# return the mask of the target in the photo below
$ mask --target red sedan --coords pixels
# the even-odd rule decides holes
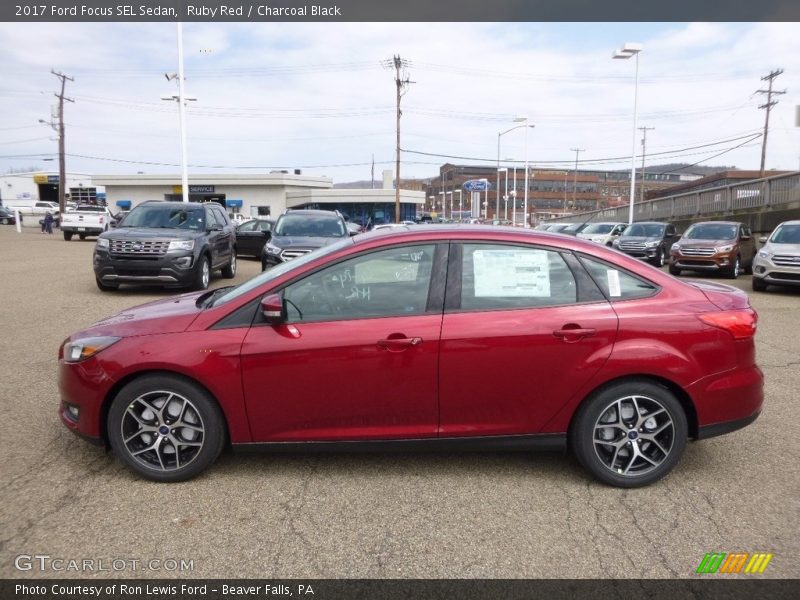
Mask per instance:
[[[570,448],[588,471],[607,484],[634,488],[660,479],[676,465],[688,441],[735,431],[757,419],[763,403],[763,376],[755,361],[756,315],[743,291],[711,282],[683,282],[621,253],[579,239],[549,233],[483,226],[404,227],[351,238],[277,266],[238,286],[168,298],[126,310],[69,337],[59,351],[60,416],[66,427],[112,449],[126,465],[145,478],[161,481],[185,481],[209,467],[228,443],[237,449],[504,449]]]

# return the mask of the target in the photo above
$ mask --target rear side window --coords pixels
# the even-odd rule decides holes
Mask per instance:
[[[646,280],[610,264],[581,255],[580,260],[598,285],[609,300],[626,300],[649,297],[658,292],[659,288]]]
[[[509,245],[483,244],[463,244],[461,310],[483,310],[539,307],[577,303],[576,283],[571,271],[559,253],[548,250]]]

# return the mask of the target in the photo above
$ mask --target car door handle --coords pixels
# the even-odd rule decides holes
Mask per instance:
[[[584,338],[592,336],[596,333],[596,329],[591,328],[571,327],[569,325],[565,325],[562,329],[553,331],[553,335],[557,338],[569,343],[578,341]]]
[[[378,347],[393,351],[398,351],[403,350],[409,347],[420,345],[423,341],[421,337],[413,337],[409,338],[390,338],[379,340],[377,342]]]

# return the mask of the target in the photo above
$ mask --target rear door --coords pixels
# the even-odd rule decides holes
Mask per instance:
[[[442,327],[440,366],[440,437],[536,433],[602,366],[610,355],[617,330],[617,318],[612,308],[574,256],[551,249],[524,245],[466,243],[452,245],[449,262],[446,307]]]

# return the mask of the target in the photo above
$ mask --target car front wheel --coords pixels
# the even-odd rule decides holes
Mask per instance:
[[[682,406],[669,390],[652,382],[644,380],[629,380],[612,385],[590,397],[578,411],[571,431],[570,440],[576,456],[581,464],[598,479],[610,485],[626,488],[642,487],[661,479],[677,464],[684,450],[688,435],[688,425]]]
[[[207,289],[210,281],[210,265],[207,256],[201,255],[195,271],[195,279],[193,287],[197,290],[203,290]]]
[[[752,277],[752,289],[755,291],[766,291],[767,287],[767,284],[764,279],[757,277]]]
[[[231,255],[230,261],[228,265],[222,269],[221,274],[222,272],[223,277],[230,279],[234,278],[236,274],[237,264],[237,258],[235,250],[234,250]]]
[[[139,475],[150,480],[165,482],[183,481],[194,477],[210,466],[220,454],[226,438],[223,416],[216,402],[203,388],[188,380],[173,375],[152,375],[136,379],[124,387],[113,400],[108,416],[107,429],[111,447],[124,464]]]
[[[733,279],[737,279],[742,272],[741,265],[741,259],[739,255],[737,255],[734,264],[731,268],[727,273],[728,278]]]

